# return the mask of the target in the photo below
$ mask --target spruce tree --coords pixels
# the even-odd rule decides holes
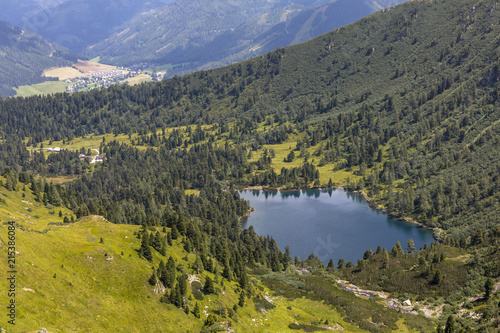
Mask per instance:
[[[337,265],[337,268],[340,270],[345,268],[346,267],[345,262],[343,258],[339,258]]]
[[[441,270],[437,269],[432,281],[432,283],[437,285],[441,284],[442,280],[443,280],[443,276]]]
[[[176,279],[176,268],[174,259],[170,256],[167,262],[166,267],[166,287],[167,287],[171,288],[173,285]]]
[[[158,268],[157,273],[158,278],[164,286],[167,286],[167,274],[166,267],[163,260],[161,260]]]
[[[178,284],[180,289],[181,296],[185,296],[187,292],[187,278],[185,274],[181,274],[177,279],[178,280]]]
[[[179,233],[177,227],[174,225],[172,228],[171,236],[173,240],[174,240],[178,239],[179,235]],[[170,246],[170,243],[169,244]]]
[[[147,230],[146,232],[144,232],[141,238],[141,246],[139,250],[140,255],[142,255],[146,260],[151,261],[152,261],[152,253],[151,249],[149,245],[149,238]]]
[[[157,276],[155,271],[153,269],[153,272],[151,276],[148,281],[151,286],[155,286],[157,283]]]
[[[193,314],[196,318],[200,318],[201,315],[199,305],[197,301],[193,310]]]
[[[231,281],[231,273],[230,269],[229,264],[227,261],[226,263],[223,270],[222,276],[228,280],[229,281]]]
[[[408,254],[413,254],[416,249],[413,239],[411,239],[411,238],[407,240],[407,247],[406,249]]]
[[[455,331],[455,324],[454,319],[452,315],[449,315],[449,318],[448,316],[445,328],[444,333],[454,333]]]
[[[246,272],[244,266],[240,275],[239,282],[240,288],[244,290],[246,288],[248,280]]]
[[[384,252],[384,256],[382,266],[383,269],[388,269],[389,267],[389,257],[388,252]]]
[[[160,251],[158,252],[164,256],[166,256],[167,248],[167,243],[165,238],[162,238]]]
[[[493,279],[492,278],[488,278],[485,283],[485,298],[488,299],[490,298],[492,293],[494,289],[494,284],[495,284]]]
[[[181,307],[183,302],[182,303],[182,298],[180,290],[179,284],[176,284],[175,286],[171,288],[170,298],[170,302],[177,307]]]
[[[238,306],[239,305],[241,307],[243,307],[245,303],[245,293],[246,292],[242,291],[239,296]]]
[[[160,252],[162,244],[161,245],[161,240],[160,235],[158,231],[156,231],[156,232],[153,239],[153,246],[156,250]]]
[[[209,294],[213,294],[215,292],[215,288],[212,279],[208,276],[207,275],[203,289],[205,293]]]

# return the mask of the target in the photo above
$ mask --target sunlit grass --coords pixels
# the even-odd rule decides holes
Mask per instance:
[[[42,83],[31,85],[20,86],[19,88],[13,88],[16,92],[16,96],[22,97],[26,97],[36,95],[44,95],[61,92],[65,91],[67,86],[70,84],[62,81],[47,81]]]

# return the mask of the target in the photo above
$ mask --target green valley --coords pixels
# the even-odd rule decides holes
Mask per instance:
[[[2,246],[6,244],[8,227],[15,224],[18,247],[18,320],[23,330],[102,331],[318,331],[332,329],[378,332],[494,332],[498,325],[500,259],[498,255],[500,195],[500,110],[498,102],[500,15],[493,0],[413,1],[375,14],[310,41],[274,51],[231,66],[134,86],[118,85],[99,90],[0,100],[0,211]],[[368,250],[357,263],[331,262],[326,266],[313,254],[307,258],[291,258],[288,249],[280,249],[273,237],[258,236],[252,228],[242,230],[240,221],[251,209],[236,190],[249,187],[269,189],[342,188],[362,193],[374,207],[433,229],[438,241],[418,251],[410,244],[396,244],[392,249]],[[93,154],[95,148],[103,157],[102,162],[91,164],[86,156]],[[358,298],[359,290],[378,293]],[[2,323],[9,333],[14,329]],[[2,304],[9,302],[3,293]]]

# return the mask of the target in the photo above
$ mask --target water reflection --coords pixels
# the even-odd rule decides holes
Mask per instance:
[[[263,235],[272,235],[282,250],[286,245],[290,245],[292,255],[305,259],[312,253],[317,254],[325,264],[331,258],[335,260],[342,258],[348,261],[356,262],[368,248],[375,250],[378,244],[390,250],[398,240],[405,247],[407,239],[412,238],[415,242],[417,249],[425,243],[430,244],[433,240],[431,231],[420,228],[412,224],[400,221],[370,207],[361,195],[347,192],[339,189],[335,190],[312,190],[269,192],[254,190],[243,191],[240,195],[244,199],[249,200],[251,205],[255,210],[243,224],[244,229],[253,224],[256,233]]]

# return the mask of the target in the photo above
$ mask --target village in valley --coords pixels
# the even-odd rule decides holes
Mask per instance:
[[[167,72],[160,71],[158,72],[147,71],[152,65],[145,63],[140,64],[135,64],[129,67],[121,67],[117,69],[92,71],[85,75],[79,77],[67,78],[64,82],[73,84],[66,86],[66,92],[73,93],[79,91],[88,91],[102,87],[107,88],[115,84],[122,84],[127,83],[127,80],[141,75],[146,76],[153,81],[159,81],[163,79]]]

